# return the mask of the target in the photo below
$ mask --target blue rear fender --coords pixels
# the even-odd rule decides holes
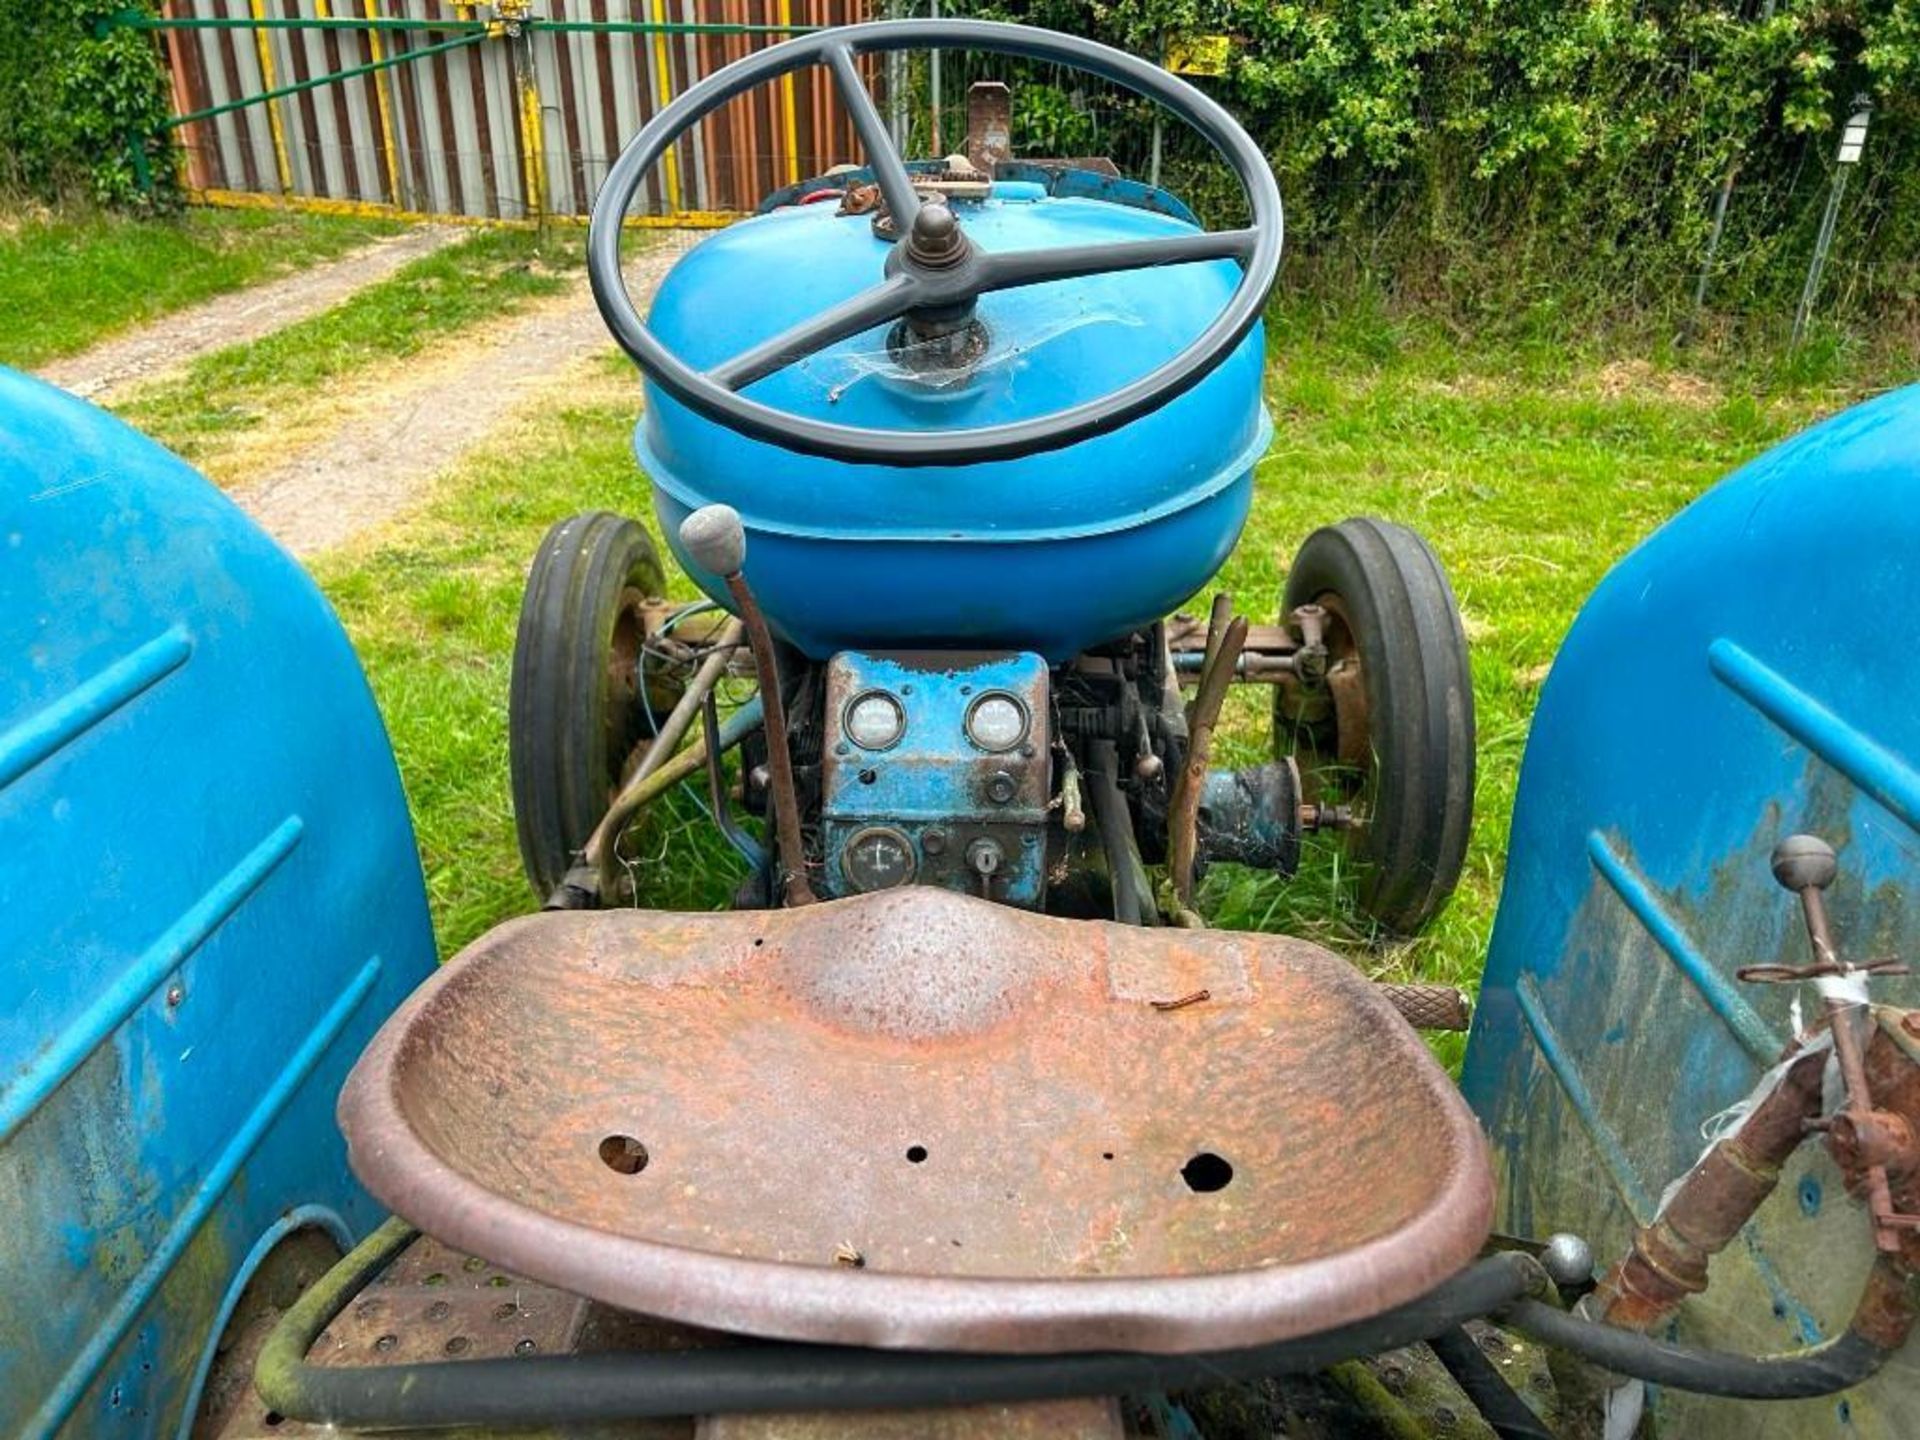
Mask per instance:
[[[173,1435],[189,1428],[215,1337],[252,1267],[292,1230],[315,1226],[343,1245],[378,1221],[378,1209],[350,1175],[331,1109],[345,1071],[380,1021],[433,967],[433,943],[413,838],[388,742],[348,640],[312,582],[269,538],[185,464],[101,411],[15,373],[0,370],[0,988],[0,1220],[11,1239],[0,1250],[0,1434]]]
[[[1737,966],[1808,960],[1799,907],[1770,877],[1769,852],[1788,833],[1811,830],[1838,848],[1841,872],[1828,897],[1839,944],[1852,959],[1920,954],[1920,671],[1903,627],[1920,609],[1920,386],[1848,410],[1766,454],[1714,488],[1626,557],[1578,616],[1544,687],[1523,763],[1505,884],[1461,1085],[1493,1139],[1502,1188],[1500,1225],[1524,1234],[1571,1228],[1591,1238],[1603,1264],[1618,1256],[1705,1146],[1701,1127],[1747,1096],[1793,1033],[1793,987],[1741,984]],[[1713,1263],[1711,1289],[1682,1308],[1679,1331],[1687,1339],[1754,1354],[1785,1350],[1835,1335],[1847,1323],[1872,1254],[1869,1227],[1822,1145],[1806,1144],[1743,1236]],[[1842,1398],[1747,1407],[1663,1392],[1653,1400],[1664,1435],[1750,1440],[1757,1423],[1770,1435],[1912,1436],[1920,1433],[1920,1395],[1910,1358],[1896,1358],[1879,1377]],[[1875,999],[1897,1006],[1920,1002],[1920,981],[1876,980]]]

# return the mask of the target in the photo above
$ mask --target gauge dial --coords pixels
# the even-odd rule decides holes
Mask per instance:
[[[842,852],[842,867],[849,882],[862,892],[891,888],[910,883],[915,877],[917,866],[911,841],[899,830],[885,826],[871,826],[855,833],[846,843]]]

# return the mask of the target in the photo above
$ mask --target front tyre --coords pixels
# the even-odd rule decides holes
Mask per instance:
[[[644,603],[664,590],[664,574],[653,543],[640,523],[598,510],[559,521],[547,532],[533,560],[519,617],[510,682],[509,739],[512,796],[523,866],[537,897],[544,901],[560,884],[621,784],[624,767],[647,733],[639,690],[639,662],[645,640]]]
[[[1284,613],[1308,604],[1321,606],[1328,665],[1324,680],[1314,685],[1290,683],[1275,687],[1274,754],[1296,758],[1309,800],[1354,806],[1362,823],[1349,832],[1349,852],[1360,870],[1359,909],[1390,933],[1416,933],[1440,909],[1458,884],[1470,832],[1475,774],[1475,723],[1468,653],[1459,610],[1438,559],[1419,534],[1401,525],[1355,517],[1309,535],[1288,574]]]

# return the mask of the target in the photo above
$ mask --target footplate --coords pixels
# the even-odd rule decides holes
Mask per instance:
[[[411,1244],[320,1333],[305,1358],[315,1366],[383,1368],[402,1364],[570,1354],[616,1344],[665,1346],[675,1339],[664,1326],[651,1326],[658,1336],[630,1333],[647,1323],[609,1313],[587,1300],[500,1270],[485,1261],[424,1237]],[[252,1391],[252,1364],[277,1312],[237,1335],[220,1361],[213,1388],[229,1376],[234,1398],[216,1407],[224,1419],[217,1427],[218,1440],[319,1440],[344,1433],[332,1425],[307,1423],[270,1410]],[[572,1440],[693,1440],[691,1420],[649,1420],[566,1428],[554,1433]]]

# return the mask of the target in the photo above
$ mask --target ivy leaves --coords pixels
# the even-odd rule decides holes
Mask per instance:
[[[172,175],[160,129],[168,114],[165,74],[151,33],[96,25],[97,21],[127,7],[124,0],[8,0],[0,6],[0,150],[12,171],[0,179],[47,195],[83,186],[107,203],[152,203],[169,199]],[[151,195],[140,184],[131,147],[140,146],[155,188]]]

